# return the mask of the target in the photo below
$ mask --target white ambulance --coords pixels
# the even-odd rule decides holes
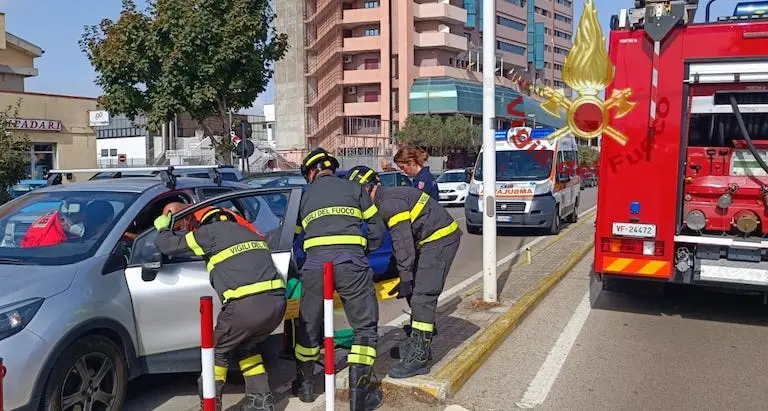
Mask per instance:
[[[551,141],[546,139],[554,130],[550,128],[539,128],[517,127],[509,130],[496,132],[496,217],[497,227],[521,228],[544,228],[551,234],[559,233],[562,221],[577,222],[580,188],[578,153],[575,137],[570,133],[559,139]],[[483,164],[481,151],[474,168],[468,175],[469,194],[465,204],[466,228],[468,233],[477,234],[481,233],[484,208],[482,174]]]

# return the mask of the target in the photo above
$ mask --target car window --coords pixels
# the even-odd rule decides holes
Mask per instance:
[[[436,180],[436,182],[441,183],[463,183],[465,179],[465,172],[445,172],[439,176]]]
[[[279,246],[280,237],[289,200],[290,192],[282,193],[261,194],[248,196],[213,204],[213,206],[231,208],[242,210],[240,214],[260,232],[264,235],[271,249],[276,250]],[[134,242],[130,264],[135,265],[151,261],[157,250],[154,244],[154,240],[157,234],[156,229],[140,237]],[[168,264],[200,260],[200,257],[173,257],[163,256],[163,261]],[[185,232],[183,228],[175,234],[181,235]]]
[[[399,185],[402,186],[408,186],[412,185],[412,183],[408,177],[402,174],[399,174],[398,172],[397,177],[398,175]]]
[[[187,177],[194,178],[201,178],[206,179],[210,178],[208,173],[206,172],[202,173],[192,173],[186,174]]]
[[[393,186],[397,185],[396,180],[396,174],[392,173],[387,173],[389,174],[381,174],[380,176],[381,184],[384,186]]]
[[[15,260],[23,264],[50,265],[64,265],[81,261],[93,255],[121,217],[140,194],[109,191],[61,191],[49,192],[31,192],[17,200],[0,207],[0,232],[3,236],[0,242],[0,259]]]
[[[221,173],[222,179],[226,181],[232,181],[236,182],[240,180],[237,175],[236,173],[232,173],[224,172],[225,173]]]

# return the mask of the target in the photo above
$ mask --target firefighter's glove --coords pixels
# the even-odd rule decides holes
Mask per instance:
[[[401,280],[397,286],[389,293],[390,297],[396,294],[398,299],[410,297],[413,291],[413,281],[403,281]]]
[[[171,222],[171,217],[170,213],[168,214],[162,215],[158,217],[154,220],[154,227],[159,231],[163,229],[165,229],[169,227]]]

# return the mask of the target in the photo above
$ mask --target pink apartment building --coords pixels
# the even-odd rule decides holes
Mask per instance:
[[[285,59],[277,63],[275,105],[279,134],[277,138],[278,149],[285,153],[293,151],[297,156],[306,149],[319,146],[332,150],[354,147],[359,155],[379,155],[390,146],[390,134],[411,114],[431,113],[452,114],[457,112],[479,118],[482,112],[481,97],[476,94],[482,85],[482,74],[478,63],[482,61],[481,11],[478,0],[276,0],[277,29],[288,34],[291,47]],[[520,95],[511,81],[512,72],[524,73],[528,63],[528,15],[533,12],[536,21],[545,23],[544,68],[534,74],[544,84],[564,87],[560,75],[564,58],[571,46],[573,27],[573,6],[570,0],[528,0],[496,0],[497,98],[510,100]],[[524,103],[526,114],[537,105]],[[547,116],[539,109],[528,116]]]

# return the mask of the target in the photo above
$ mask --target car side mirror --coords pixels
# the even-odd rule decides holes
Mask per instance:
[[[571,178],[567,173],[568,172],[561,172],[563,173],[559,173],[557,177],[557,182],[562,182],[560,183],[568,182],[572,179]]]
[[[142,256],[144,260],[141,266],[142,270],[141,271],[142,280],[148,282],[155,280],[158,272],[162,266],[162,255],[156,247],[147,247],[142,250]]]

